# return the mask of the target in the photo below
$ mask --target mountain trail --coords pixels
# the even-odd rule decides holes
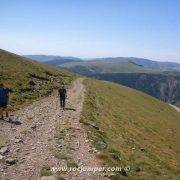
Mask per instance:
[[[18,180],[40,179],[43,180],[47,179],[52,180],[60,178],[71,179],[77,180],[82,179],[106,179],[105,177],[98,175],[92,174],[92,172],[87,172],[81,173],[77,171],[73,172],[62,172],[52,173],[49,168],[70,167],[88,166],[91,167],[98,166],[99,162],[95,157],[86,136],[85,130],[79,121],[82,109],[84,97],[85,88],[83,84],[83,78],[79,78],[74,81],[72,87],[68,92],[67,107],[65,111],[60,110],[59,99],[57,96],[57,92],[43,99],[33,103],[29,106],[17,111],[14,116],[18,118],[22,124],[18,125],[2,121],[0,123],[0,133],[5,135],[7,138],[7,144],[2,153],[0,163],[0,179],[5,180],[9,179]]]
[[[173,107],[176,111],[180,113],[180,108],[171,104],[168,104],[172,107]]]

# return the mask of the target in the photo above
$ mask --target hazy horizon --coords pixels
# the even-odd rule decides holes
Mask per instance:
[[[15,53],[22,55],[31,54],[50,55],[67,56],[71,56],[89,59],[107,57],[135,57],[149,59],[156,61],[175,62],[180,62],[180,1],[176,0],[172,1],[168,0],[137,1],[101,0],[97,1],[93,0],[89,1],[77,0],[64,0],[60,1],[54,0],[49,0],[45,1],[41,0],[37,1],[33,0],[29,1],[16,0],[10,1],[0,0],[1,4],[0,9],[0,48]]]
[[[166,61],[155,59],[144,57],[127,56],[111,56],[95,57],[82,57],[70,55],[64,55],[66,56],[62,55],[60,55],[56,54],[58,55],[48,54],[20,54],[18,55],[25,56],[37,55],[42,56],[53,56],[66,57],[70,57],[79,58],[83,60],[92,60],[98,58],[98,59],[105,58],[135,58],[146,59],[154,61],[163,62],[169,62],[180,63],[180,61]]]

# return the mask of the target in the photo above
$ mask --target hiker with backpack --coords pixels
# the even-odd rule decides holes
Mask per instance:
[[[62,85],[58,91],[60,98],[60,105],[63,110],[65,110],[66,101],[67,95],[67,91],[65,87],[65,85]]]
[[[31,78],[29,82],[29,87],[31,92],[32,92],[36,89],[35,88],[36,83],[34,82],[32,78]]]
[[[5,110],[6,116],[7,119],[9,117],[8,108],[7,108],[9,101],[9,89],[4,87],[3,83],[1,83],[0,86],[0,119],[3,119],[4,118],[3,114]]]

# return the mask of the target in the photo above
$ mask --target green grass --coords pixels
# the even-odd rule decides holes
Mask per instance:
[[[70,84],[75,77],[70,73],[66,71],[43,64],[39,63],[23,57],[17,55],[3,50],[0,50],[0,83],[4,83],[6,87],[10,88],[13,91],[10,96],[10,104],[12,108],[11,109],[13,110],[18,109],[24,104],[30,103],[37,99],[48,95],[49,94],[63,82],[68,85]],[[33,81],[37,84],[35,85],[35,89],[32,93],[30,90],[29,82],[32,77]]]
[[[41,170],[40,173],[40,177],[45,176],[51,176],[53,173],[52,174],[51,169],[48,165],[44,165]]]
[[[160,71],[156,69],[152,69],[139,66],[130,62],[119,62],[121,61],[114,62],[116,61],[111,62],[100,60],[98,61],[94,60],[92,61],[74,62],[66,63],[59,66],[64,67],[73,71],[77,72],[84,74],[88,73],[92,74],[103,73],[140,73],[145,72],[147,73],[158,72]],[[82,72],[81,71],[81,67],[83,71]],[[86,72],[84,72],[84,71],[86,68]]]
[[[70,123],[66,120],[68,119],[64,119],[63,118],[64,122],[61,122],[56,128],[56,132],[54,136],[55,139],[57,144],[61,145],[61,148],[59,149],[54,149],[54,156],[60,160],[65,160],[67,167],[78,167],[77,163],[75,162],[73,157],[72,155],[74,150],[75,150],[72,145],[72,142],[74,142],[74,128],[70,127]]]
[[[67,180],[65,178],[60,175],[59,174],[56,178],[56,180]]]
[[[101,159],[105,165],[114,166],[129,166],[132,168],[128,174],[128,177],[134,179],[166,179],[170,178],[177,179],[180,172],[179,156],[180,150],[180,144],[179,140],[180,134],[180,115],[170,106],[150,96],[143,93],[117,84],[88,79],[85,81],[86,89],[86,95],[81,120],[85,125],[87,132],[88,138],[90,138],[94,147],[101,153],[96,156]],[[115,179],[123,175],[117,174],[113,178]],[[137,168],[141,168],[139,172],[136,171]],[[95,127],[91,125],[95,123]]]
[[[71,151],[71,147],[72,137],[73,129],[71,128],[69,123],[67,122],[61,122],[56,128],[56,132],[54,136],[55,139],[57,144],[62,145],[62,148],[58,149],[60,150],[54,149],[54,154],[56,158],[61,159],[68,160],[72,158],[71,155],[72,154]],[[62,140],[65,143],[61,144]],[[65,120],[64,118],[63,120]]]
[[[78,167],[77,163],[73,160],[72,159],[67,162],[67,167],[71,167],[71,168],[75,167],[78,168]]]

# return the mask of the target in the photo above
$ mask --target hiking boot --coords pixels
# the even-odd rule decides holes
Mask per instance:
[[[9,117],[6,117],[5,120],[11,123],[14,121]]]

